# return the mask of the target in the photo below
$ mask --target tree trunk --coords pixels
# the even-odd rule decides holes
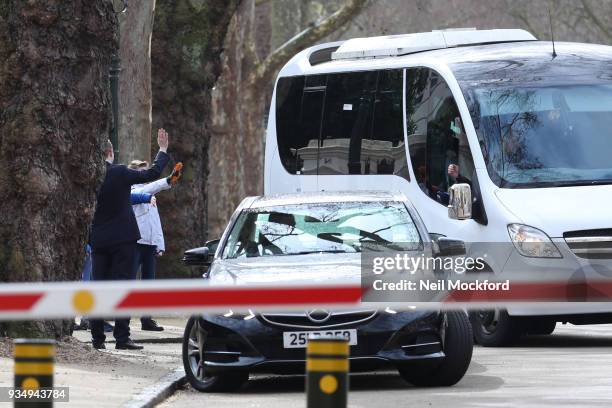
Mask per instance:
[[[116,49],[116,17],[110,1],[75,0],[68,2],[57,0],[39,0],[35,2],[18,0],[4,0],[0,5],[0,198],[0,282],[77,280],[80,276],[88,227],[93,214],[97,185],[101,182],[104,171],[102,141],[108,138],[111,116],[108,79],[111,55]],[[0,328],[5,336],[61,336],[70,333],[70,322],[5,323]]]
[[[223,72],[212,93],[213,107],[211,143],[208,152],[210,175],[207,189],[211,198],[208,204],[209,230],[211,237],[218,238],[237,204],[248,195],[258,194],[262,191],[263,149],[263,129],[266,89],[268,84],[253,84],[253,88],[244,86],[248,77],[254,70],[258,59],[254,39],[255,9],[253,0],[243,2],[233,17],[224,43]]]
[[[206,207],[208,192],[205,188],[208,174],[207,154],[211,105],[210,93],[221,70],[220,62],[221,46],[231,17],[240,1],[168,0],[159,0],[156,6],[151,55],[152,61],[153,117],[154,128],[163,127],[167,129],[171,138],[169,150],[175,161],[184,162],[184,176],[178,185],[168,192],[159,194],[158,203],[165,236],[167,254],[159,260],[159,276],[186,277],[191,272],[180,264],[181,251],[204,243],[207,228]]]
[[[256,0],[243,1],[232,19],[224,45],[223,70],[213,91],[213,103],[212,136],[208,156],[211,175],[208,186],[209,197],[215,197],[209,201],[208,209],[210,237],[217,237],[221,234],[233,210],[245,196],[262,194],[263,190],[264,150],[267,115],[273,85],[277,72],[294,54],[324,38],[349,22],[365,8],[366,0],[345,0],[335,12],[325,16],[329,12],[318,2],[311,2],[308,9],[292,0],[267,2],[258,7]],[[287,10],[297,14],[301,21],[308,20],[308,26],[298,30],[300,34],[279,28],[288,17]],[[268,48],[258,43],[260,29],[271,33],[269,40],[275,48],[271,53]],[[284,20],[280,21],[263,20],[261,15],[264,5],[273,8],[265,11]],[[283,35],[290,35],[283,41],[279,38]],[[297,17],[289,19],[292,23],[298,21]],[[279,12],[278,8],[283,8],[283,13]]]
[[[151,59],[150,55],[152,30],[155,6],[155,0],[145,0],[131,4],[124,13],[119,14],[120,32],[120,44],[119,53],[122,71],[119,76],[119,147],[118,163],[127,163],[134,159],[151,161]]]

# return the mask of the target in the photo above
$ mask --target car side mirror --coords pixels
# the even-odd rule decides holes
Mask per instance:
[[[460,220],[472,218],[472,194],[470,185],[466,183],[459,183],[451,186],[450,185],[449,192],[448,217],[452,219],[456,219]]]
[[[208,248],[209,248],[209,253],[213,258],[217,250],[218,246],[220,242],[220,239],[216,239],[214,240],[210,240],[206,242],[204,246]]]
[[[194,266],[209,266],[212,262],[212,257],[210,254],[210,249],[206,246],[188,250],[184,252],[184,255],[182,260],[185,265]]]
[[[457,256],[466,254],[466,249],[464,241],[446,238],[447,237],[441,237],[437,239],[438,252],[437,250],[436,256],[441,257]]]

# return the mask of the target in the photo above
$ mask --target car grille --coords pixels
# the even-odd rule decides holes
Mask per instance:
[[[375,310],[368,310],[331,312],[324,310],[311,310],[311,311],[300,313],[287,313],[265,314],[261,315],[261,319],[268,324],[281,327],[309,329],[323,329],[355,325],[364,323],[374,318],[377,313]]]
[[[594,259],[612,259],[612,229],[599,229],[595,230],[572,231],[564,233],[564,238],[568,246],[576,256],[583,258]]]

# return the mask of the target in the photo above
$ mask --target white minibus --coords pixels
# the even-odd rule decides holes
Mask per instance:
[[[577,272],[609,279],[612,259],[612,46],[538,41],[527,31],[514,29],[483,30],[457,29],[425,33],[356,39],[314,46],[295,55],[278,74],[269,114],[265,153],[264,194],[305,191],[380,190],[401,191],[412,201],[431,233],[464,240],[470,251],[497,242],[496,256],[489,257],[487,266],[494,273],[520,267],[537,276],[571,276]],[[558,321],[579,324],[612,322],[612,303],[568,302],[538,306],[517,304],[504,310],[489,310],[470,313],[477,342],[491,346],[507,344],[526,333],[550,334]],[[462,185],[473,207],[462,212],[449,206],[449,193],[454,185]],[[581,293],[568,295],[568,300],[581,300]]]

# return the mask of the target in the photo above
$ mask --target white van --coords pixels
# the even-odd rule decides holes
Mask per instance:
[[[518,268],[567,277],[588,263],[595,274],[610,276],[612,257],[612,47],[573,43],[555,43],[538,41],[529,32],[514,29],[480,30],[467,29],[349,40],[310,47],[293,57],[279,73],[270,109],[265,154],[265,194],[306,191],[383,190],[401,191],[410,198],[431,232],[462,239],[476,249],[478,243],[500,243],[501,253],[487,259],[492,272]],[[485,345],[505,345],[524,333],[552,333],[557,322],[588,323],[612,322],[612,303],[571,303],[542,307],[513,306],[507,310],[473,312],[471,317],[477,341]],[[447,209],[451,184],[467,186],[474,207],[458,220],[456,208]],[[525,250],[523,243],[538,243]]]

